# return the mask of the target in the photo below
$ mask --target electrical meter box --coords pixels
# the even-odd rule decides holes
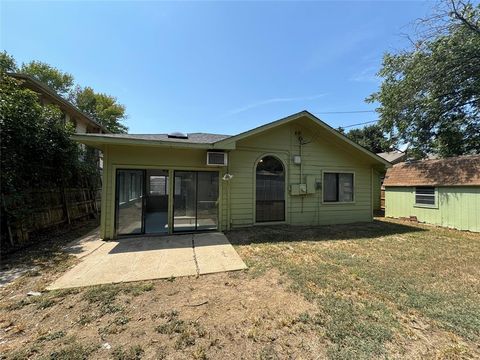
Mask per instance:
[[[291,185],[290,186],[290,194],[293,195],[303,195],[307,194],[307,184],[293,184]]]

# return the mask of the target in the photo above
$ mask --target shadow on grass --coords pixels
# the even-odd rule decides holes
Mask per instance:
[[[381,237],[408,233],[428,231],[418,227],[395,223],[376,220],[372,222],[345,224],[316,226],[300,226],[286,225],[264,226],[258,226],[239,229],[226,232],[226,236],[233,245],[248,245],[258,243],[313,241],[347,240],[364,239],[366,240]]]
[[[46,266],[51,265],[60,259],[68,257],[68,255],[60,251],[62,247],[70,242],[86,235],[99,225],[98,219],[83,221],[78,221],[71,224],[52,229],[46,230],[38,233],[34,235],[28,245],[16,250],[16,251],[8,254],[2,255],[2,265],[0,269],[7,269],[16,266],[31,266],[35,265]]]

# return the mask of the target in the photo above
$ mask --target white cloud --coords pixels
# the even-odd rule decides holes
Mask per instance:
[[[318,94],[314,95],[299,97],[294,97],[274,98],[263,100],[257,102],[251,103],[246,105],[229,111],[226,115],[233,115],[241,113],[258,107],[275,103],[291,102],[302,101],[314,100],[325,96],[327,94]]]
[[[380,78],[376,75],[378,69],[374,66],[369,66],[358,73],[354,75],[350,78],[351,81],[362,82],[379,82]]]

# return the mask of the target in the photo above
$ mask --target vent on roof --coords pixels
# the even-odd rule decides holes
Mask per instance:
[[[181,132],[173,132],[168,134],[168,138],[173,138],[184,139],[188,139],[188,135]]]

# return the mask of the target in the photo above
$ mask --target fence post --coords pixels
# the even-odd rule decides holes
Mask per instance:
[[[2,194],[2,211],[5,218],[5,223],[7,228],[9,241],[12,247],[16,246],[15,245],[14,239],[9,221],[8,216],[6,204],[6,203],[4,198]]]
[[[66,191],[64,187],[63,186],[61,191],[62,197],[62,201],[64,209],[65,217],[66,215],[67,223],[70,224],[71,222],[70,215],[68,206],[68,202],[66,194]]]

